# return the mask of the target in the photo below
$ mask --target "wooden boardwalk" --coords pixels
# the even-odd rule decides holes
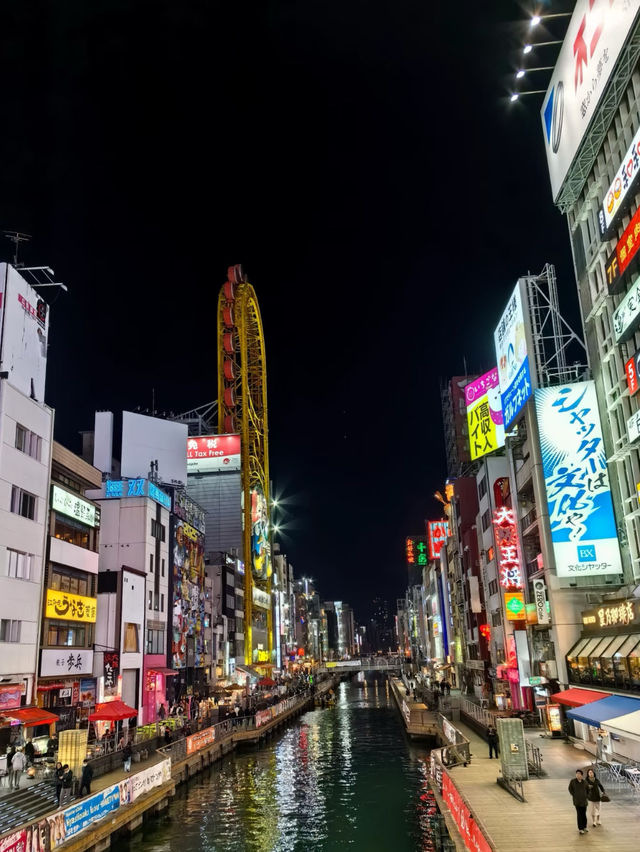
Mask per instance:
[[[497,852],[520,852],[524,848],[543,849],[547,852],[570,852],[588,849],[594,852],[635,852],[640,849],[640,798],[632,794],[630,787],[604,785],[612,801],[601,805],[602,827],[593,828],[590,824],[588,834],[580,836],[577,829],[576,814],[567,787],[576,770],[589,765],[590,755],[561,740],[551,740],[540,736],[540,732],[527,733],[527,737],[542,751],[544,776],[524,782],[525,803],[518,801],[496,783],[501,761],[488,759],[488,746],[476,733],[462,723],[456,722],[456,726],[471,742],[472,762],[466,767],[459,766],[449,770],[452,780],[473,811],[485,835]]]

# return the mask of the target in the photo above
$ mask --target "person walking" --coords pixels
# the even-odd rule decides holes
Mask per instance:
[[[13,789],[19,789],[21,775],[26,766],[26,758],[21,748],[19,746],[11,761],[12,773],[11,781],[13,782]]]
[[[132,750],[131,743],[127,741],[122,751],[123,765],[123,769],[125,773],[129,773],[131,770]]]
[[[64,764],[62,778],[62,788],[59,803],[60,807],[64,807],[69,802],[71,798],[73,779],[73,774],[68,764]]]
[[[64,772],[62,763],[59,760],[56,764],[54,773],[55,781],[56,795],[56,799],[59,806],[60,800],[63,781],[63,776]]]
[[[499,755],[499,740],[498,735],[496,730],[494,726],[489,726],[487,733],[487,739],[489,747],[489,759],[493,758],[495,753],[496,760]]]
[[[33,765],[35,756],[35,749],[32,740],[27,740],[24,750],[28,765]]]
[[[86,789],[86,795],[91,795],[91,783],[93,776],[93,770],[86,757],[83,762],[80,789],[80,796],[85,795],[85,791]]]
[[[158,716],[161,721],[164,721],[166,717],[166,710],[165,706],[162,702],[159,707]]]
[[[594,827],[601,825],[600,816],[600,807],[602,799],[602,795],[605,795],[605,791],[601,783],[595,774],[594,769],[588,769],[586,780],[587,788],[588,810],[592,823]]]
[[[587,809],[588,799],[587,792],[588,790],[587,783],[584,779],[584,774],[582,770],[576,770],[575,776],[569,784],[568,790],[572,798],[577,815],[577,825],[580,834],[588,833],[587,824]]]

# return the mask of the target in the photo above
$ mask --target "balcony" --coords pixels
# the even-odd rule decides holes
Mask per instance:
[[[99,557],[97,553],[53,537],[50,537],[50,560],[61,565],[77,569],[88,573],[97,574]]]
[[[523,535],[527,533],[537,522],[537,508],[534,506],[528,513],[521,518],[520,523],[521,527],[521,531]]]
[[[527,578],[530,579],[539,574],[540,574],[543,569],[540,565],[538,561],[538,556],[532,560],[526,563],[526,568]]]

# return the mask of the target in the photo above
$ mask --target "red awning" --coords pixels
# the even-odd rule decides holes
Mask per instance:
[[[155,667],[147,670],[151,674],[161,674],[165,676],[176,676],[180,673],[178,671],[164,667]]]
[[[560,692],[556,693],[550,696],[549,703],[560,703],[572,707],[579,707],[610,696],[610,693],[606,693],[578,688],[573,688]]]
[[[67,684],[61,683],[48,683],[44,685],[38,685],[37,690],[38,692],[51,691],[57,689],[65,688]]]
[[[137,716],[139,712],[135,709],[130,707],[120,700],[115,700],[98,704],[95,712],[89,715],[89,721],[119,721]]]
[[[37,707],[26,707],[9,711],[4,711],[4,715],[8,718],[11,718],[18,721],[26,727],[30,727],[43,724],[50,724],[59,720],[59,716]]]

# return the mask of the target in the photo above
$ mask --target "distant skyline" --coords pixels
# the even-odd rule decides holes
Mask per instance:
[[[442,513],[432,494],[443,487],[446,470],[439,398],[440,381],[493,367],[492,332],[517,277],[555,262],[563,307],[577,317],[575,286],[565,222],[552,204],[536,97],[510,107],[508,97],[526,15],[517,4],[503,0],[463,16],[452,5],[373,1],[366,5],[334,2],[205,5],[189,1],[154,6],[98,1],[47,6],[16,4],[6,18],[2,43],[14,78],[5,88],[5,125],[0,141],[6,180],[0,203],[1,226],[34,235],[20,253],[26,264],[50,264],[70,292],[49,291],[51,318],[47,402],[56,408],[56,438],[79,451],[78,432],[92,427],[95,408],[172,410],[183,411],[216,398],[215,303],[229,264],[242,263],[257,293],[265,326],[272,472],[275,493],[284,500],[281,545],[300,576],[312,576],[326,599],[344,599],[362,619],[373,596],[385,596],[393,607],[407,584],[402,541]],[[1,257],[13,256],[8,241]]]

